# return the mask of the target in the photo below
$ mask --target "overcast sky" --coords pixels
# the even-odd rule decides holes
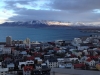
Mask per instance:
[[[75,22],[95,22],[95,23],[100,21],[100,0],[0,0],[0,23],[7,21],[21,21],[38,20],[54,20],[58,21]]]

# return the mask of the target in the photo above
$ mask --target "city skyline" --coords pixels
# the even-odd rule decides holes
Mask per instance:
[[[87,23],[87,22],[96,24],[100,24],[100,17],[99,19],[100,15],[100,4],[99,6],[100,0],[87,0],[89,1],[85,0],[80,0],[82,1],[78,0],[26,0],[28,1],[24,0],[1,0],[0,5],[0,23],[11,21],[22,21],[35,20],[33,19],[38,20],[50,20],[63,21],[78,22],[82,22]]]

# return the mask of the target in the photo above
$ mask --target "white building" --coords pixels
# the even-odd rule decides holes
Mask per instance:
[[[42,68],[41,64],[38,64],[34,66],[36,67],[34,68],[38,69],[42,69]]]
[[[16,56],[20,54],[20,51],[14,50],[13,49],[12,54],[14,54],[14,56]]]
[[[90,61],[86,60],[85,63],[89,65],[90,69],[94,68],[96,65],[95,61],[93,60],[88,60]]]
[[[57,58],[57,60],[59,63],[63,63],[64,62],[64,58]]]
[[[79,59],[77,58],[68,58],[70,62],[71,61],[74,60],[75,61]]]
[[[73,69],[73,67],[72,63],[68,63],[64,66],[67,68]]]
[[[67,51],[63,50],[58,50],[57,53],[65,53]]]
[[[26,51],[23,51],[19,53],[23,55],[23,56],[27,56],[27,52]]]
[[[74,54],[77,56],[81,56],[82,54],[82,52],[75,52]]]
[[[8,72],[8,68],[0,68],[0,75],[6,75]]]
[[[89,46],[78,46],[78,50],[85,50],[89,48]]]
[[[79,38],[74,38],[73,42],[72,40],[72,45],[75,46],[79,46],[80,44],[81,42],[82,44],[82,40]]]
[[[66,41],[62,40],[57,40],[54,42],[58,45],[60,45]]]
[[[86,50],[83,51],[85,55],[88,55],[88,51]]]
[[[34,61],[32,60],[24,62],[19,62],[18,68],[21,70],[22,68],[22,64],[23,66],[30,65],[34,65]]]
[[[50,68],[57,68],[59,65],[57,60],[53,59],[48,59],[46,62],[47,66]]]
[[[11,64],[7,64],[7,68],[10,70],[14,70],[14,66],[15,68],[14,63],[9,63]]]
[[[4,47],[3,50],[3,52],[1,53],[6,54],[11,54],[11,47]]]
[[[86,38],[85,42],[90,43],[92,41],[92,37],[87,37],[87,40]]]
[[[59,64],[59,68],[65,68],[65,64]]]

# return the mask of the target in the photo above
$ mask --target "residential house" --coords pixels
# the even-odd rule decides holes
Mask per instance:
[[[65,66],[65,68],[72,69],[73,67],[72,63],[66,63]]]
[[[9,71],[13,71],[15,66],[14,67],[14,63],[9,63],[11,64],[7,64],[7,69],[8,67]]]
[[[47,58],[46,63],[49,69],[50,68],[57,68],[59,64],[58,63],[57,59],[55,58],[50,58],[52,59],[48,59]]]
[[[31,42],[31,48],[40,47],[42,46],[40,42],[36,41],[37,42]]]
[[[58,50],[57,53],[65,53],[67,51],[63,50]]]
[[[23,75],[31,75],[31,71],[34,69],[33,66],[24,66],[23,69]]]
[[[56,45],[61,45],[66,42],[63,40],[57,40],[55,41]]]
[[[3,54],[11,54],[11,47],[4,47],[3,50]]]
[[[19,53],[23,55],[23,56],[27,56],[27,52],[26,51],[23,51]]]
[[[81,59],[79,61],[79,63],[83,63],[89,58],[86,56],[85,56],[81,57]]]
[[[41,64],[36,64],[35,67],[35,69],[42,69],[42,68]]]
[[[59,64],[59,68],[65,68],[65,64]]]
[[[51,46],[47,43],[42,43],[42,48],[43,50],[49,48]]]
[[[75,46],[79,46],[80,44],[81,42],[82,44],[82,40],[79,38],[74,38],[73,42],[72,40],[72,45]]]
[[[83,50],[84,55],[88,55],[88,51],[87,50]]]
[[[69,61],[73,61],[74,59],[74,61],[79,60],[77,57],[75,58],[69,58],[68,57]]]
[[[30,65],[28,66],[34,66],[34,61],[32,60],[28,61],[22,62],[19,62],[18,68],[21,70],[24,66]]]
[[[75,52],[74,55],[77,56],[77,57],[82,55],[82,52]]]
[[[42,58],[41,60],[40,57],[35,57],[35,64],[42,64],[43,60],[42,62]]]
[[[20,53],[20,51],[16,50],[12,50],[12,54],[15,56],[19,55]]]
[[[8,72],[8,68],[0,68],[0,75],[6,75]]]
[[[94,69],[96,65],[94,60],[93,60],[90,58],[88,58],[85,62],[85,64],[89,65],[89,69]]]
[[[64,58],[57,58],[58,63],[64,63]]]
[[[87,50],[89,48],[88,44],[81,43],[78,47],[77,45],[77,49],[80,50]]]

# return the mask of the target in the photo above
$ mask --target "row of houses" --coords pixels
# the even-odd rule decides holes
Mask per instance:
[[[0,42],[0,75],[10,75],[8,74],[17,75],[50,75],[50,70],[53,68],[66,68],[66,70],[69,69],[76,69],[93,70],[100,70],[100,38],[96,36],[88,36],[90,37],[75,38],[71,41],[59,40],[57,40],[53,42],[37,42],[39,41],[29,43],[29,41],[24,43],[18,44],[20,43],[14,43],[11,45],[7,45],[3,43],[2,45]]]

